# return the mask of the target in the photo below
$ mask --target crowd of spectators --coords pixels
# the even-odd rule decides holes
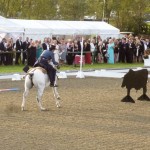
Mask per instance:
[[[21,37],[20,37],[15,41],[14,42],[12,38],[8,39],[3,38],[1,42],[0,43],[0,65],[11,65],[15,64],[17,65],[22,64],[26,64],[30,66],[32,66],[39,57],[44,50],[50,49],[51,45],[52,44],[56,46],[56,48],[54,52],[56,54],[55,57],[61,64],[65,64],[72,65],[75,63],[75,58],[76,56],[81,54],[82,42],[80,37],[78,37],[74,39],[68,39],[66,40],[62,38],[63,39],[51,38],[44,38],[44,40],[43,41],[39,40],[33,40],[28,37],[23,42]],[[119,62],[125,63],[142,62],[143,60],[143,56],[145,51],[150,48],[150,43],[149,38],[145,39],[142,37],[135,36],[131,35],[127,35],[121,39],[117,39],[113,38],[110,37],[104,40],[102,40],[100,36],[94,37],[91,39],[84,39],[83,42],[83,54],[85,61],[85,63],[89,64],[98,63],[111,63],[113,64]]]

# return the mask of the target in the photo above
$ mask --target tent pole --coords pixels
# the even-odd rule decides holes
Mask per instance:
[[[82,70],[83,58],[83,38],[82,36],[82,40],[81,44],[82,42],[81,47],[81,52],[80,65],[80,73]]]

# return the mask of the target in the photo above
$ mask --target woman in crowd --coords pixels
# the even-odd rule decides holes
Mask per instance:
[[[64,39],[62,39],[60,45],[59,49],[60,59],[60,63],[62,64],[66,63],[66,57],[67,47]]]
[[[114,45],[115,47],[113,40],[111,39],[109,39],[108,50],[107,52],[109,57],[108,58],[108,63],[113,64],[114,64]]]
[[[59,55],[59,45],[57,40],[56,39],[52,40],[52,43],[50,44],[55,45],[54,55],[55,59],[55,61],[59,63],[60,58]]]
[[[119,50],[118,46],[119,42],[116,38],[114,41],[114,59],[115,63],[118,62],[118,56]]]
[[[67,53],[66,58],[68,65],[72,65],[74,61],[74,54],[71,52],[74,52],[73,48],[73,44],[72,40],[68,40],[67,47]]]
[[[33,66],[36,60],[36,45],[34,41],[33,40],[30,44],[28,51],[28,64],[29,66]]]
[[[41,40],[39,40],[38,42],[37,40],[36,49],[36,59],[38,59],[42,53],[43,49],[42,48]]]
[[[92,39],[90,44],[90,48],[92,59],[92,65],[94,63],[94,59],[95,49],[95,41],[96,40]]]
[[[7,53],[6,54],[6,65],[12,65],[13,63],[13,52],[12,54],[13,50],[13,43],[11,39],[8,39],[7,41],[6,48],[6,52],[9,52]]]
[[[127,52],[126,51],[127,58],[126,59],[127,63],[132,63],[133,61],[134,56],[134,52],[136,48],[134,42],[132,38],[130,38],[128,42],[129,46],[129,48]]]
[[[87,64],[91,64],[91,54],[90,50],[91,50],[90,44],[90,40],[86,40],[84,43],[83,50],[85,53],[85,63]]]
[[[135,44],[136,49],[135,47],[135,54],[134,52],[135,58],[135,62],[139,62],[140,61],[141,49],[141,43],[139,39],[136,39]]]
[[[104,40],[102,44],[102,48],[103,60],[104,63],[107,63],[107,58],[108,60],[107,53],[108,45],[108,41]]]
[[[103,63],[103,59],[102,50],[103,43],[101,39],[99,39],[98,46],[98,61],[99,63]]]

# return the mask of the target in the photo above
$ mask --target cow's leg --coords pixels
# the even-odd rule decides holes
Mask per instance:
[[[58,91],[57,93],[57,87],[53,87],[52,90],[53,88],[53,92],[56,105],[59,109],[60,105],[60,101],[59,103],[60,98],[58,94],[57,96]]]
[[[39,88],[38,86],[38,91],[36,99],[38,103],[38,106],[41,108],[39,109],[43,111],[46,110],[44,107],[43,108],[41,103],[44,90],[44,86],[43,88]]]
[[[128,102],[135,103],[135,102],[130,95],[130,90],[132,89],[127,89],[127,96],[126,96],[120,101],[124,102]]]
[[[127,89],[127,96],[130,96],[130,89]]]
[[[139,100],[143,101],[142,100],[150,101],[150,98],[146,95],[147,89],[146,85],[144,88],[143,86],[143,95],[142,95],[137,99]]]
[[[146,85],[143,89],[143,95],[146,95],[147,89]]]
[[[25,103],[27,97],[29,93],[29,89],[27,88],[26,88],[23,94],[23,99],[21,107],[22,111],[24,111]]]

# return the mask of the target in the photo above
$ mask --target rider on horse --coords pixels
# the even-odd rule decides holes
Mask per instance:
[[[56,73],[56,69],[50,64],[51,60],[52,62],[55,66],[59,67],[58,63],[55,61],[54,55],[53,51],[55,50],[55,45],[51,45],[50,50],[44,50],[42,54],[40,55],[39,59],[35,62],[34,67],[40,66],[41,67],[47,70],[47,73],[49,77],[50,81],[50,87],[57,87],[57,85],[54,85]]]

